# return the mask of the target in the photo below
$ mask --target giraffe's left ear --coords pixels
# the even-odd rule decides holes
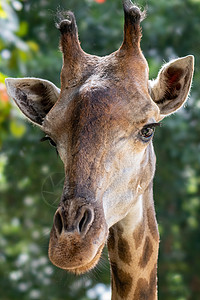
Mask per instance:
[[[183,105],[186,100],[189,93],[192,81],[193,74],[194,68],[194,57],[190,55],[185,57],[174,60],[164,65],[161,69],[158,75],[157,79],[149,82],[150,90],[150,94],[155,103],[157,104],[160,110],[161,118],[162,118],[176,111]]]
[[[35,78],[7,78],[5,81],[8,93],[11,98],[13,98],[16,103],[22,112],[29,120],[37,125],[42,127],[42,124],[45,117],[54,105],[58,99],[60,93],[60,89],[55,86],[54,84],[49,81],[43,79]]]

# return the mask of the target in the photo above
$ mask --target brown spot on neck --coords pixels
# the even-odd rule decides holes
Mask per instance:
[[[133,237],[135,241],[135,246],[137,250],[138,248],[141,244],[143,240],[144,236],[144,225],[143,221],[141,221],[133,233]]]
[[[149,282],[144,278],[139,278],[139,280],[137,282],[133,300],[156,300],[157,298],[157,264],[155,264],[150,274],[150,278]]]
[[[136,289],[134,295],[134,300],[151,300],[147,297],[149,296],[148,288],[149,290],[148,285],[148,281],[146,279],[140,278],[137,283]]]
[[[154,210],[153,207],[149,207],[147,211],[148,226],[152,236],[153,236],[153,237],[155,241],[159,241],[159,235],[157,223]]]
[[[142,255],[139,262],[139,266],[142,268],[145,268],[149,261],[153,252],[153,247],[150,239],[147,235],[144,245]]]
[[[125,263],[130,265],[130,263],[132,260],[132,256],[130,251],[130,247],[128,243],[122,236],[122,234],[119,235],[118,244],[118,254],[120,259]]]
[[[134,295],[134,300],[155,300],[156,298],[156,291],[149,285],[147,280],[142,278],[140,278],[137,283],[137,286]]]
[[[116,263],[112,263],[111,265],[113,278],[114,278],[114,282],[116,287],[117,292],[122,299],[126,299],[130,292],[132,287],[132,282],[133,280],[130,274],[117,267],[117,265]]]
[[[155,294],[156,296],[157,290],[157,262],[154,266],[154,267],[151,272],[150,277],[150,282],[149,284],[151,288],[152,292],[152,294]]]
[[[109,236],[107,242],[108,250],[111,251],[109,250],[114,250],[115,248],[115,242],[114,229],[111,227],[109,230]]]

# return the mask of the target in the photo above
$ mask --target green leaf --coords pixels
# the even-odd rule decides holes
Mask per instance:
[[[5,83],[5,79],[8,77],[6,75],[0,72],[0,83]]]
[[[10,123],[10,130],[14,137],[15,136],[17,138],[19,138],[23,136],[26,131],[26,129],[25,125],[16,120],[12,120]]]
[[[1,2],[0,5],[0,18],[5,19],[7,18],[7,14],[5,10],[3,9],[2,4]]]
[[[20,37],[24,37],[28,32],[28,23],[24,21],[23,20],[20,24],[19,29],[17,33],[18,36]]]

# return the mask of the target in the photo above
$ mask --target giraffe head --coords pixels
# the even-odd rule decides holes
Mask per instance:
[[[9,94],[29,120],[39,126],[56,145],[60,156],[64,164],[66,178],[60,203],[54,217],[49,246],[49,256],[51,261],[59,267],[77,273],[82,273],[94,267],[98,261],[108,236],[108,229],[127,215],[135,200],[145,189],[153,179],[155,167],[155,157],[152,144],[154,130],[160,120],[179,109],[185,102],[190,89],[193,71],[193,57],[189,56],[172,61],[162,67],[156,80],[149,82],[149,75],[148,64],[141,51],[140,46],[141,32],[140,25],[143,15],[138,7],[134,6],[131,1],[124,1],[125,24],[124,29],[124,40],[119,50],[105,57],[99,57],[86,54],[80,47],[75,19],[71,12],[67,12],[67,19],[60,20],[58,27],[61,33],[61,48],[63,55],[63,65],[61,75],[61,90],[47,80],[32,78],[15,79],[11,78],[6,80],[7,89]]]

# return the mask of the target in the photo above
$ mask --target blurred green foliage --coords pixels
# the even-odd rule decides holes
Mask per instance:
[[[70,9],[75,12],[82,46],[86,52],[99,55],[109,54],[121,45],[123,29],[123,14],[121,0],[94,1],[90,0],[47,1],[43,0],[26,1],[14,0],[0,0],[0,154],[0,296],[2,300],[11,300],[46,299],[50,300],[73,299],[107,299],[103,292],[108,290],[109,282],[109,268],[105,252],[103,261],[98,268],[85,276],[76,278],[50,264],[47,257],[48,238],[54,214],[62,189],[64,175],[62,163],[49,145],[39,143],[42,134],[38,129],[27,123],[13,103],[9,102],[4,83],[5,76],[17,77],[34,76],[50,80],[59,86],[59,78],[62,62],[61,52],[58,50],[59,34],[54,25],[56,12],[59,7],[65,10]],[[200,75],[199,67],[200,63],[200,0],[150,0],[152,1],[140,0],[136,2],[143,8],[147,7],[148,17],[143,23],[142,49],[150,65],[150,77],[156,77],[158,71],[163,62],[175,57],[193,54],[196,60],[196,68],[191,96],[185,108],[163,121],[163,127],[157,130],[154,143],[157,156],[157,169],[154,186],[155,194],[155,203],[161,238],[158,272],[159,298],[169,300],[198,300],[200,296],[200,183]]]

